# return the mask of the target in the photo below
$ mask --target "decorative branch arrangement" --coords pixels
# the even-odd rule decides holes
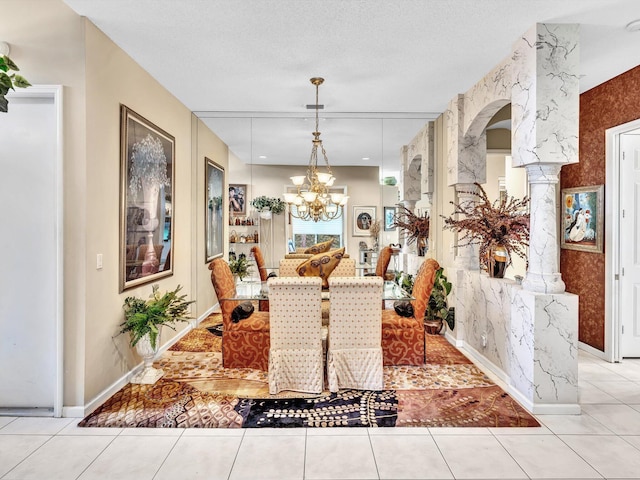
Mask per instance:
[[[525,197],[520,200],[506,195],[493,202],[489,200],[486,193],[480,184],[475,183],[479,192],[460,192],[475,196],[477,200],[471,200],[460,203],[450,202],[455,207],[452,215],[448,217],[443,216],[445,227],[460,234],[458,246],[464,246],[478,244],[481,264],[486,268],[488,253],[495,247],[501,245],[506,249],[509,255],[508,264],[511,264],[511,255],[515,254],[526,259],[526,249],[528,245],[530,220],[528,210],[530,197]],[[462,214],[465,218],[455,218]]]
[[[421,216],[417,215],[402,204],[398,204],[398,211],[394,214],[392,226],[394,228],[400,228],[405,234],[409,245],[417,241],[418,238],[428,238],[429,235],[430,219],[428,212]]]

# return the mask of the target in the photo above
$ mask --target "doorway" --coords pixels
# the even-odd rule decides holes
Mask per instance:
[[[3,225],[0,247],[4,255],[3,270],[0,280],[0,323],[2,330],[0,341],[0,380],[0,412],[8,414],[51,416],[61,416],[62,410],[63,300],[62,251],[62,87],[34,87],[10,94],[9,112],[0,114],[0,142],[2,149],[0,164],[3,174],[0,181],[0,198],[4,206]]]
[[[638,204],[640,197],[640,119],[632,122],[607,130],[607,175],[605,193],[607,224],[605,230],[607,232],[605,252],[607,283],[605,330],[605,348],[609,347],[610,351],[605,353],[609,360],[618,362],[625,358],[640,358],[640,209]]]

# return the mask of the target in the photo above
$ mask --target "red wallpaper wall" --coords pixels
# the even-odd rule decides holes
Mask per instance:
[[[579,147],[579,163],[564,167],[561,171],[561,188],[567,188],[605,184],[605,130],[612,127],[640,118],[640,65],[580,95]],[[571,250],[562,249],[560,257],[560,269],[567,291],[579,295],[579,340],[597,349],[604,351],[605,255]],[[604,250],[609,247],[605,243]]]

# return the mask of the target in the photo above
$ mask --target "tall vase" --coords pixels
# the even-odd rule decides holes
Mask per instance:
[[[143,187],[144,203],[149,212],[149,217],[143,225],[143,227],[147,232],[147,249],[143,261],[141,271],[143,276],[149,275],[158,272],[159,268],[159,260],[157,257],[154,246],[154,233],[160,223],[157,217],[157,212],[160,188],[158,184],[146,181],[143,181]]]
[[[426,253],[428,249],[428,238],[426,237],[418,237],[417,240],[417,252],[418,256],[425,256]]]
[[[156,338],[156,343],[155,348],[152,347],[149,334],[147,334],[140,339],[136,345],[137,353],[143,358],[144,366],[142,372],[138,373],[131,379],[130,383],[135,384],[153,384],[164,375],[163,369],[157,369],[153,367],[153,361],[158,349],[160,342],[160,331]]]
[[[489,276],[495,278],[504,278],[505,272],[509,262],[509,257],[507,249],[502,245],[496,245],[488,250],[488,259],[487,257],[488,272]]]

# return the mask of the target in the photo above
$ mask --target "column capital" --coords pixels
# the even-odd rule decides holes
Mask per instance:
[[[555,163],[535,163],[533,164],[529,164],[525,166],[529,181],[532,184],[536,183],[551,184],[555,184],[559,182],[559,175],[562,165]]]

